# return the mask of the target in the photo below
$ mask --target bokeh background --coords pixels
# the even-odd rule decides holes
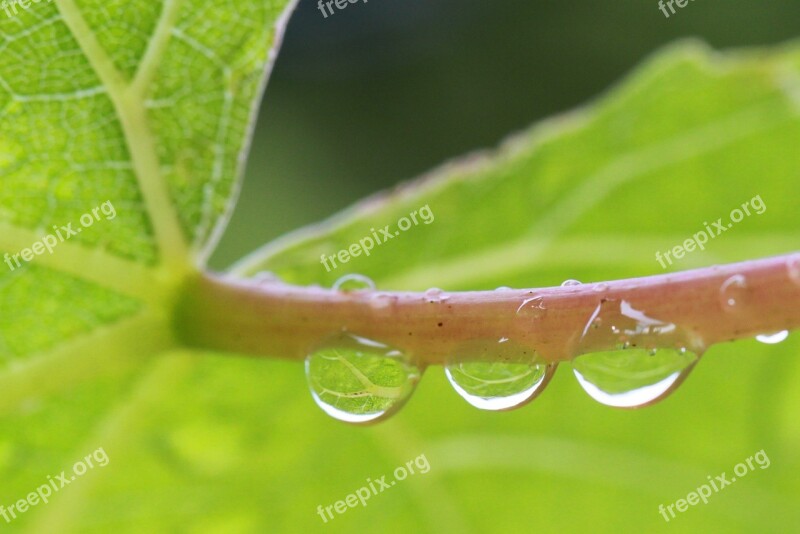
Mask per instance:
[[[291,230],[323,219],[369,194],[413,178],[451,159],[476,150],[496,146],[502,139],[540,119],[588,103],[660,47],[682,37],[697,37],[720,49],[782,42],[797,36],[800,4],[791,0],[696,0],[667,20],[653,0],[627,0],[599,2],[440,0],[378,0],[355,4],[325,19],[311,0],[302,0],[291,20],[261,108],[242,195],[230,225],[210,265],[221,269],[267,242]]]

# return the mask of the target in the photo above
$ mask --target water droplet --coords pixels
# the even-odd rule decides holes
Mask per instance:
[[[788,330],[784,330],[773,334],[763,334],[756,336],[756,340],[766,344],[776,344],[780,343],[788,338],[789,332]]]
[[[397,411],[411,396],[421,375],[419,368],[403,353],[382,343],[348,333],[341,333],[327,341],[307,356],[305,363],[306,375],[313,398],[319,407],[329,415],[341,421],[352,423],[366,423],[387,417]]]
[[[745,276],[738,274],[727,279],[722,285],[720,289],[720,302],[724,310],[732,312],[741,309],[741,305],[745,302],[747,291],[747,282]]]
[[[380,310],[388,308],[396,303],[398,298],[397,296],[385,293],[374,293],[368,302],[373,309]]]
[[[607,291],[609,289],[609,285],[606,283],[598,283],[593,285],[593,289],[594,291],[599,293]]]
[[[369,278],[360,274],[347,274],[338,279],[333,286],[334,290],[345,292],[369,290],[374,290],[376,286],[374,282]]]
[[[515,315],[526,318],[537,319],[545,316],[547,311],[544,302],[544,298],[540,296],[535,296],[537,297],[528,298],[522,301],[517,310]]]
[[[688,373],[698,359],[697,355],[691,352],[670,348],[664,349],[610,351],[584,354],[576,358],[572,364],[575,375],[583,389],[594,399],[605,405],[622,408],[632,408],[646,405],[661,399],[671,392]]]
[[[572,279],[569,279],[564,281],[561,285],[563,287],[574,286],[583,285],[580,281]]]
[[[509,287],[505,286],[501,286],[497,288],[496,287],[495,291],[512,291],[513,289]]]
[[[608,299],[601,303],[587,322],[576,350],[577,357],[572,361],[573,371],[579,383],[591,397],[605,405],[623,408],[631,408],[647,405],[663,398],[678,386],[699,359],[700,343],[687,332],[672,323],[654,319],[624,300]],[[686,350],[687,346],[695,347],[695,352]]]
[[[554,371],[556,366],[545,361],[534,351],[502,337],[499,343],[474,341],[461,347],[445,367],[446,376],[458,394],[473,406],[481,409],[495,411],[512,409],[527,403],[543,391]]]
[[[789,258],[787,263],[788,275],[791,281],[796,285],[800,286],[800,255]]]
[[[429,288],[424,294],[425,299],[430,303],[438,303],[443,302],[449,299],[449,296],[445,294],[443,290],[439,288]]]

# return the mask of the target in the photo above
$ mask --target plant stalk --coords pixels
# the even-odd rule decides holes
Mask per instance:
[[[699,352],[714,344],[800,327],[800,253],[776,257],[648,277],[552,288],[447,293],[443,301],[422,293],[371,291],[344,292],[314,287],[302,287],[208,273],[199,274],[187,284],[178,308],[176,328],[185,345],[201,349],[250,355],[300,360],[327,338],[344,330],[408,352],[420,365],[443,364],[466,344],[506,337],[537,352],[548,362],[571,360],[581,336],[602,301],[611,300],[625,301],[651,318],[676,325],[689,334]],[[541,296],[542,311],[536,318],[516,313],[524,301]]]

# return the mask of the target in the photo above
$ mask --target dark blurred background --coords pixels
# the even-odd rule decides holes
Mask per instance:
[[[800,4],[797,0],[696,0],[667,19],[659,9],[657,0],[556,1],[506,0],[374,0],[356,3],[324,19],[315,1],[302,0],[293,16],[262,105],[241,199],[228,229],[210,265],[222,268],[281,234],[326,217],[369,194],[413,178],[451,158],[476,150],[496,146],[502,139],[544,117],[582,105],[602,92],[658,47],[682,37],[699,37],[717,49],[777,43],[796,35]]]

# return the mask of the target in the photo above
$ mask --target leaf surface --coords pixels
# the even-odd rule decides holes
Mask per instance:
[[[669,504],[763,448],[773,461],[668,525],[683,530],[781,530],[800,523],[797,511],[799,457],[797,339],[770,348],[750,341],[712,348],[675,397],[639,412],[619,412],[597,405],[581,392],[565,367],[532,405],[507,415],[476,411],[452,393],[439,369],[429,369],[408,406],[384,425],[357,430],[327,419],[312,403],[300,365],[186,352],[174,346],[165,310],[175,278],[207,256],[232,204],[239,164],[277,20],[287,2],[144,2],[56,0],[0,22],[0,252],[14,253],[108,199],[117,207],[117,218],[98,223],[27,266],[0,276],[0,504],[12,504],[101,446],[111,459],[10,524],[9,530],[99,532],[210,532],[381,531],[460,532],[597,530],[660,529],[659,504]],[[677,244],[758,194],[768,207],[669,268],[680,269],[797,249],[797,199],[788,188],[800,173],[800,161],[793,157],[800,135],[800,50],[795,44],[768,51],[715,54],[693,42],[665,50],[588,108],[545,122],[493,151],[441,169],[425,182],[355,207],[332,222],[273,243],[236,267],[244,276],[270,269],[290,282],[327,284],[349,271],[370,275],[381,288],[473,288],[558,285],[565,277],[589,281],[662,272],[653,255]],[[315,512],[422,454],[430,461],[430,473],[415,475],[325,525]],[[436,219],[416,226],[330,273],[318,261],[427,205]]]

